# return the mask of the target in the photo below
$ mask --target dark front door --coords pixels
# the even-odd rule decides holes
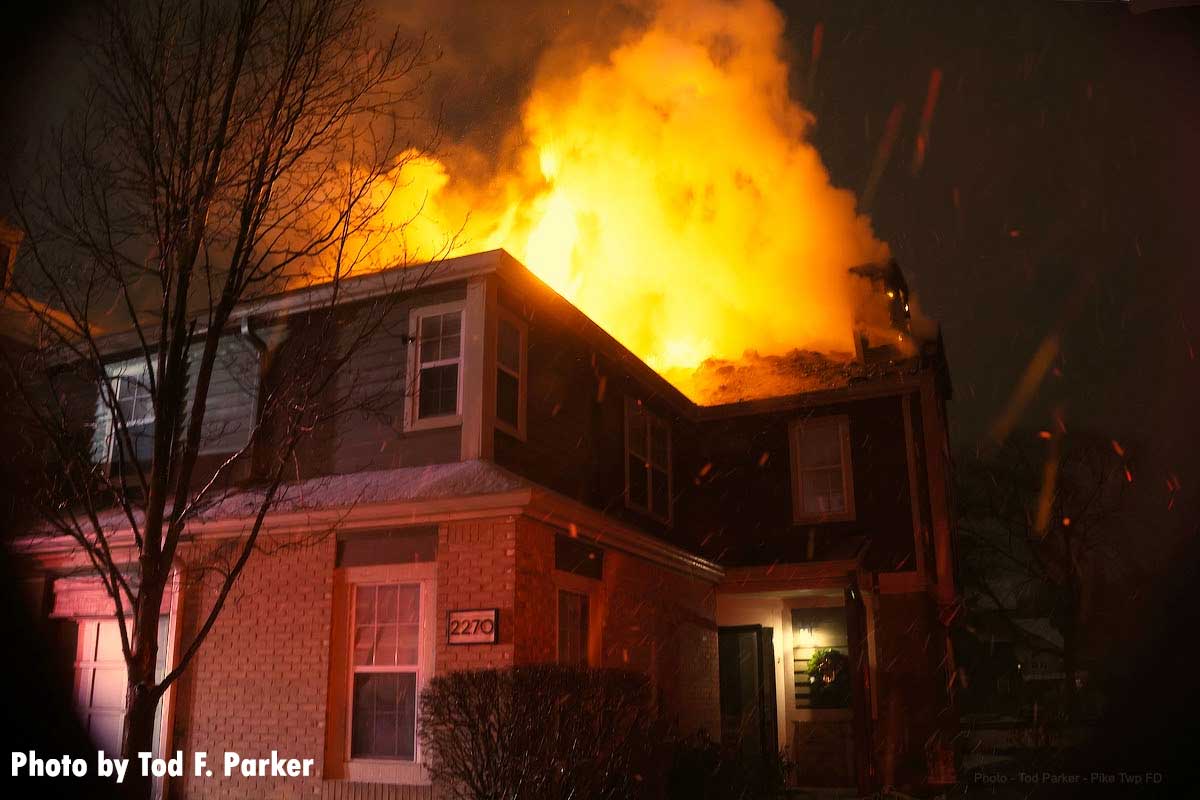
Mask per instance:
[[[756,625],[719,628],[719,666],[722,742],[735,748],[747,759],[761,760],[767,754],[773,755],[778,751],[775,693],[775,666],[772,629]]]

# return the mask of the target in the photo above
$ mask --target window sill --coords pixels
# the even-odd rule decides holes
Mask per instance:
[[[856,515],[852,512],[837,512],[839,513],[821,514],[816,514],[800,516],[795,516],[792,522],[796,525],[816,525],[828,523],[848,522],[852,522],[856,521]]]
[[[356,759],[344,763],[344,781],[356,783],[376,783],[414,785],[429,785],[431,781],[427,771],[422,763],[415,761],[406,761],[363,759]]]
[[[455,415],[431,417],[420,419],[414,419],[408,422],[405,428],[405,432],[411,432],[461,426],[463,421],[462,415]]]

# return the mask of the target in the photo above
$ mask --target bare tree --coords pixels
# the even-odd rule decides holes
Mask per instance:
[[[1065,712],[1074,713],[1077,694],[1074,678],[1097,591],[1106,584],[1126,579],[1133,565],[1121,548],[1128,541],[1123,521],[1130,508],[1128,488],[1131,475],[1120,446],[1094,436],[1044,433],[1038,436],[1014,433],[996,448],[957,459],[957,502],[964,590],[972,610],[998,617],[1018,640],[1028,635],[1014,620],[1020,617],[1045,617],[1062,636],[1062,648],[1052,647],[1044,641],[1029,642],[1036,648],[1049,649],[1063,661]]]
[[[46,474],[36,500],[43,531],[74,540],[112,599],[129,677],[122,754],[150,751],[156,705],[198,652],[251,554],[301,441],[348,407],[352,399],[336,378],[352,353],[381,324],[383,300],[349,321],[336,309],[359,272],[405,262],[393,253],[408,220],[389,219],[383,211],[407,160],[425,154],[434,142],[437,127],[422,117],[420,96],[432,58],[425,41],[379,35],[363,0],[133,0],[101,7],[85,55],[90,79],[77,112],[60,128],[40,174],[10,191],[16,220],[27,233],[16,272],[25,312],[37,320],[41,346],[3,359],[22,401],[22,418]],[[216,462],[203,458],[206,441],[223,433],[205,420],[210,391],[227,340],[248,304],[282,290],[310,287],[310,329],[293,343],[293,370],[272,380],[239,447]],[[239,468],[256,477],[252,523],[234,546],[214,600],[166,677],[155,679],[160,609],[188,522],[221,500]],[[395,270],[386,297],[411,289],[429,274],[426,270]],[[110,355],[117,346],[135,354],[136,375],[113,375]],[[102,432],[91,435],[80,423],[98,407],[109,421]],[[131,392],[151,409],[150,417],[130,414]],[[79,407],[80,386],[91,387],[98,406]]]

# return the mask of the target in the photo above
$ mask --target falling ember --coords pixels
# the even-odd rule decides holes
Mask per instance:
[[[1115,440],[1111,440],[1112,447],[1115,453],[1120,457],[1124,457],[1125,451],[1118,441],[1114,439]]]
[[[542,71],[523,107],[520,125],[507,139],[515,143],[494,162],[507,167],[485,178],[455,165],[479,162],[479,155],[451,146],[442,162],[420,158],[397,177],[388,213],[397,219],[418,218],[404,236],[409,260],[436,255],[460,228],[455,253],[503,247],[655,369],[688,391],[687,376],[708,358],[740,360],[747,351],[776,356],[800,349],[852,354],[857,297],[848,268],[889,258],[888,247],[874,236],[869,220],[859,213],[853,193],[833,187],[818,153],[806,139],[814,118],[789,95],[788,64],[782,56],[783,17],[768,0],[687,2],[669,0],[659,5],[649,25],[598,60],[567,72]]]

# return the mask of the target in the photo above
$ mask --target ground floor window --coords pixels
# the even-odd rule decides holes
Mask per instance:
[[[436,562],[429,561],[401,564],[362,564],[371,560],[394,557],[403,550],[409,557],[426,558],[433,554],[418,534],[383,536],[366,533],[340,542],[335,586],[334,679],[331,717],[332,757],[346,779],[384,783],[427,783],[419,739],[419,697],[434,671],[435,630]]]
[[[413,760],[415,756],[416,696],[420,658],[420,585],[415,582],[356,585],[354,595],[354,656],[351,714],[351,757]]]
[[[587,594],[564,590],[558,590],[558,662],[566,664],[574,664],[586,666],[588,662],[589,600]]]

